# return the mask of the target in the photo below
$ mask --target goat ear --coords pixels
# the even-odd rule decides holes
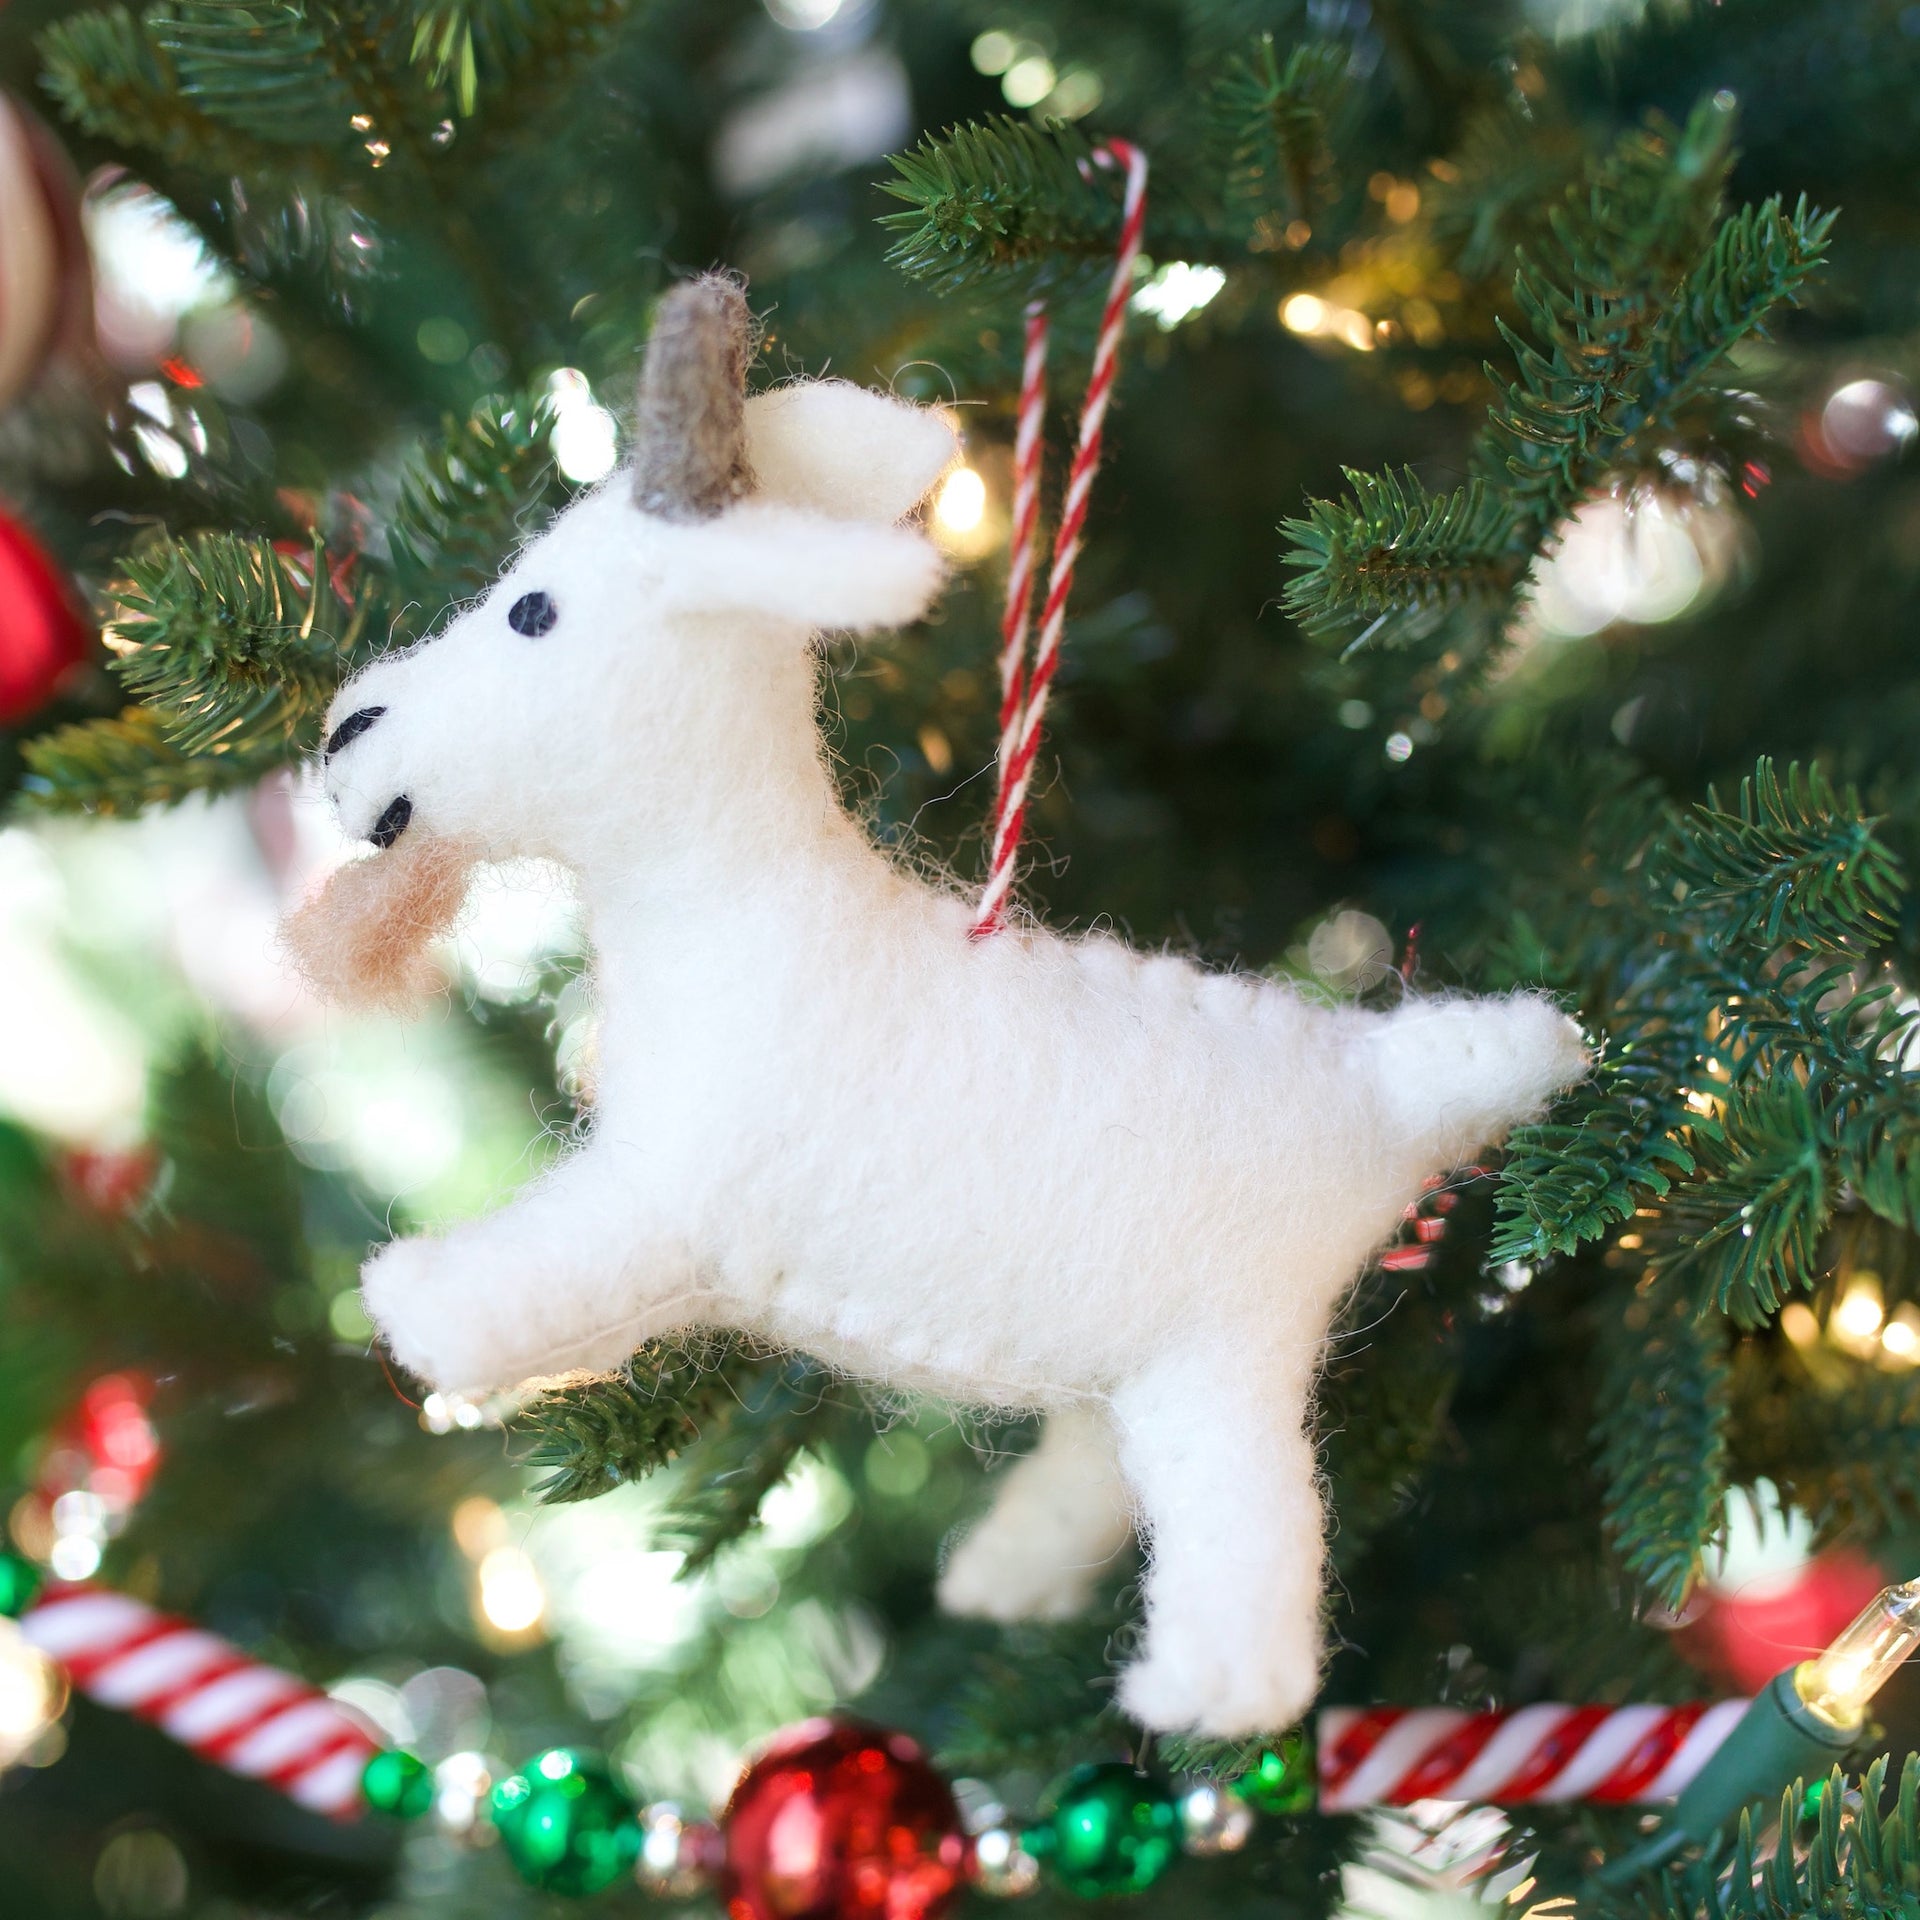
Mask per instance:
[[[957,437],[949,421],[934,409],[914,405],[841,381],[805,381],[755,395],[746,402],[746,447],[763,498],[838,518],[892,523],[911,511],[957,456]]]
[[[813,630],[860,631],[902,626],[923,613],[943,582],[944,563],[933,545],[918,529],[838,519],[756,497],[712,521],[671,530],[670,559],[660,591],[664,601],[684,611],[747,612]]]

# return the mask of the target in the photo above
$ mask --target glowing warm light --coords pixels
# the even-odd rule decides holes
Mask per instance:
[[[503,1634],[525,1634],[536,1628],[545,1615],[547,1602],[545,1590],[533,1561],[524,1551],[507,1545],[488,1552],[479,1567],[479,1606],[488,1623]]]
[[[505,1513],[498,1503],[484,1496],[473,1496],[458,1502],[450,1517],[450,1526],[456,1542],[466,1556],[478,1564],[494,1551],[509,1544],[509,1523]]]
[[[1363,314],[1355,310],[1345,310],[1336,317],[1333,331],[1352,349],[1359,352],[1371,352],[1375,345],[1375,330],[1371,321]]]
[[[57,1667],[27,1641],[13,1621],[0,1619],[0,1769],[15,1764],[39,1742],[65,1709],[67,1693],[65,1680]]]
[[[942,530],[955,533],[970,533],[980,525],[986,510],[987,492],[984,480],[978,472],[967,466],[960,466],[948,474],[940,489],[935,506],[935,517]]]
[[[1794,1687],[1805,1706],[1840,1732],[1852,1731],[1864,1722],[1867,1705],[1920,1642],[1920,1580],[1885,1589],[1820,1656],[1802,1665],[1794,1675]]]
[[[1855,1281],[1833,1309],[1830,1323],[1836,1334],[1845,1341],[1866,1342],[1874,1340],[1880,1333],[1885,1318],[1883,1306],[1876,1287],[1864,1279]]]
[[[1811,1309],[1802,1302],[1796,1301],[1790,1303],[1782,1309],[1779,1319],[1781,1330],[1796,1347],[1813,1346],[1819,1339],[1820,1330],[1817,1318]]]
[[[1882,1327],[1880,1338],[1883,1354],[1896,1365],[1909,1366],[1920,1364],[1920,1319],[1911,1307],[1904,1307]]]
[[[1028,53],[1014,62],[1006,71],[1001,82],[1003,96],[1008,104],[1019,110],[1036,106],[1053,90],[1058,76],[1053,63],[1041,53]]]
[[[1320,333],[1326,325],[1330,311],[1325,301],[1310,293],[1295,293],[1283,303],[1280,312],[1281,321],[1289,330],[1298,334],[1310,335]]]
[[[989,76],[1004,74],[1019,53],[1018,43],[1013,36],[1001,30],[994,29],[981,33],[972,43],[970,51],[971,62],[979,73]]]

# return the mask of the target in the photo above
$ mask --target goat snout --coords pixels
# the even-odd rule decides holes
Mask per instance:
[[[330,759],[373,727],[387,710],[384,706],[374,706],[357,710],[349,715],[336,726],[326,741],[323,753],[325,759]]]

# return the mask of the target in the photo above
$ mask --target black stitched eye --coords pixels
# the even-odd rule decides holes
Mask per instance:
[[[527,637],[540,637],[550,631],[558,620],[558,611],[551,597],[546,592],[536,591],[521,595],[512,605],[507,616],[510,627],[516,632]]]

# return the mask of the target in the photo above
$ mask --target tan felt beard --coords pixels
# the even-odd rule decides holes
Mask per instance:
[[[319,995],[349,1006],[398,1012],[415,1005],[445,985],[444,973],[428,954],[429,943],[452,928],[464,901],[475,852],[462,842],[410,832],[393,848],[338,868],[318,894],[287,916],[281,930],[284,946],[301,976]]]

